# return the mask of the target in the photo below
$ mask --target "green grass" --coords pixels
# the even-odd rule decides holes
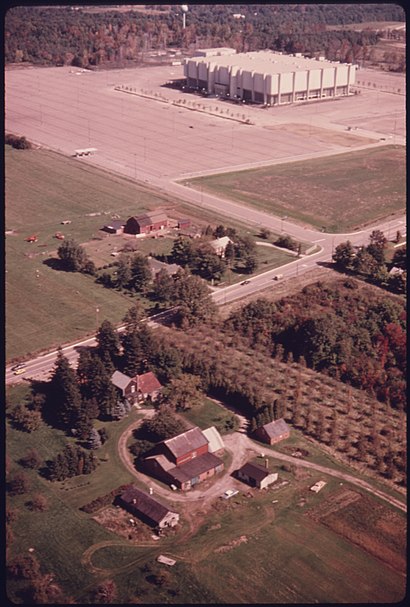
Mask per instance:
[[[182,415],[192,424],[204,430],[212,426],[218,426],[223,424],[227,420],[231,418],[232,414],[223,407],[219,405],[214,401],[206,397],[202,405],[193,408],[187,411]]]
[[[203,177],[182,182],[187,185],[224,196],[279,216],[285,215],[303,223],[332,232],[344,232],[355,229],[360,226],[386,217],[405,208],[405,148],[391,145],[375,149],[345,153],[329,157],[307,161],[301,161],[275,166]]]
[[[113,289],[107,289],[96,283],[92,277],[76,273],[57,271],[44,262],[55,257],[60,242],[53,237],[57,230],[80,243],[90,243],[90,248],[97,247],[102,241],[93,240],[101,237],[100,229],[114,213],[123,218],[160,207],[178,209],[181,215],[190,216],[194,221],[228,225],[243,233],[247,230],[244,225],[210,212],[183,204],[144,186],[47,150],[17,150],[5,145],[6,199],[6,231],[15,230],[6,236],[6,358],[8,362],[93,334],[104,318],[118,324],[133,302],[131,296]],[[262,259],[261,271],[286,263],[290,259],[285,253],[274,251],[259,251],[263,247],[257,247]],[[171,239],[150,239],[138,242],[138,248],[147,253],[169,253],[171,245]],[[31,234],[38,234],[38,242],[29,244],[24,239]],[[114,261],[107,249],[106,262]],[[72,224],[61,226],[62,220],[71,220]],[[257,227],[251,231],[257,236]],[[113,236],[109,243],[116,242]]]

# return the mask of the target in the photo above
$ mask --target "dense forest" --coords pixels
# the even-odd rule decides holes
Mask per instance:
[[[26,62],[43,65],[107,66],[144,61],[144,53],[153,50],[182,47],[191,50],[196,47],[213,46],[230,46],[241,52],[268,48],[289,53],[324,54],[329,60],[356,61],[368,59],[372,47],[377,43],[381,34],[366,28],[360,32],[349,28],[349,24],[382,21],[404,21],[404,11],[400,6],[393,4],[370,4],[250,5],[209,4],[205,5],[191,5],[187,14],[186,29],[182,27],[181,11],[178,5],[152,6],[152,11],[104,9],[98,12],[97,8],[51,7],[14,7],[6,13],[4,35],[5,63]],[[330,25],[344,26],[343,31],[331,31]]]
[[[286,297],[276,302],[261,298],[246,305],[233,313],[225,323],[225,331],[233,337],[242,335],[252,347],[257,347],[276,356],[282,352],[285,360],[303,360],[309,367],[364,390],[381,401],[399,409],[406,407],[406,312],[404,303],[398,298],[382,296],[369,287],[361,286],[354,280],[349,278],[333,284],[318,283],[305,287],[299,294]]]

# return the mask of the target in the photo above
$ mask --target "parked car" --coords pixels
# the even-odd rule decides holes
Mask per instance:
[[[240,283],[242,285],[246,285],[250,283],[250,280],[246,280]]]
[[[21,367],[23,368],[20,368],[14,371],[14,375],[19,375],[25,372],[26,371],[26,367]]]

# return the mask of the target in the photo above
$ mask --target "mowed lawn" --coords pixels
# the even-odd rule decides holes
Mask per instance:
[[[405,209],[406,191],[406,152],[403,146],[389,145],[368,150],[351,152],[323,158],[224,174],[191,179],[184,184],[211,192],[280,216],[287,216],[305,224],[327,231],[340,233],[347,232]]]
[[[6,230],[15,232],[6,236],[6,356],[8,360],[77,339],[95,331],[98,322],[106,318],[113,322],[119,322],[132,304],[132,299],[114,290],[105,289],[89,276],[58,271],[46,264],[48,259],[55,257],[60,241],[53,237],[57,230],[81,243],[98,237],[100,229],[114,213],[124,218],[167,204],[166,199],[128,181],[109,174],[80,162],[45,150],[15,150],[6,145],[5,156]],[[24,238],[34,234],[38,235],[38,242],[28,244]],[[71,220],[71,225],[60,225],[63,220]]]

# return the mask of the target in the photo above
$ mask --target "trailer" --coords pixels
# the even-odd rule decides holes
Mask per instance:
[[[88,156],[93,154],[98,151],[97,150],[96,148],[87,148],[83,149],[78,149],[74,151],[74,156],[77,157]]]

